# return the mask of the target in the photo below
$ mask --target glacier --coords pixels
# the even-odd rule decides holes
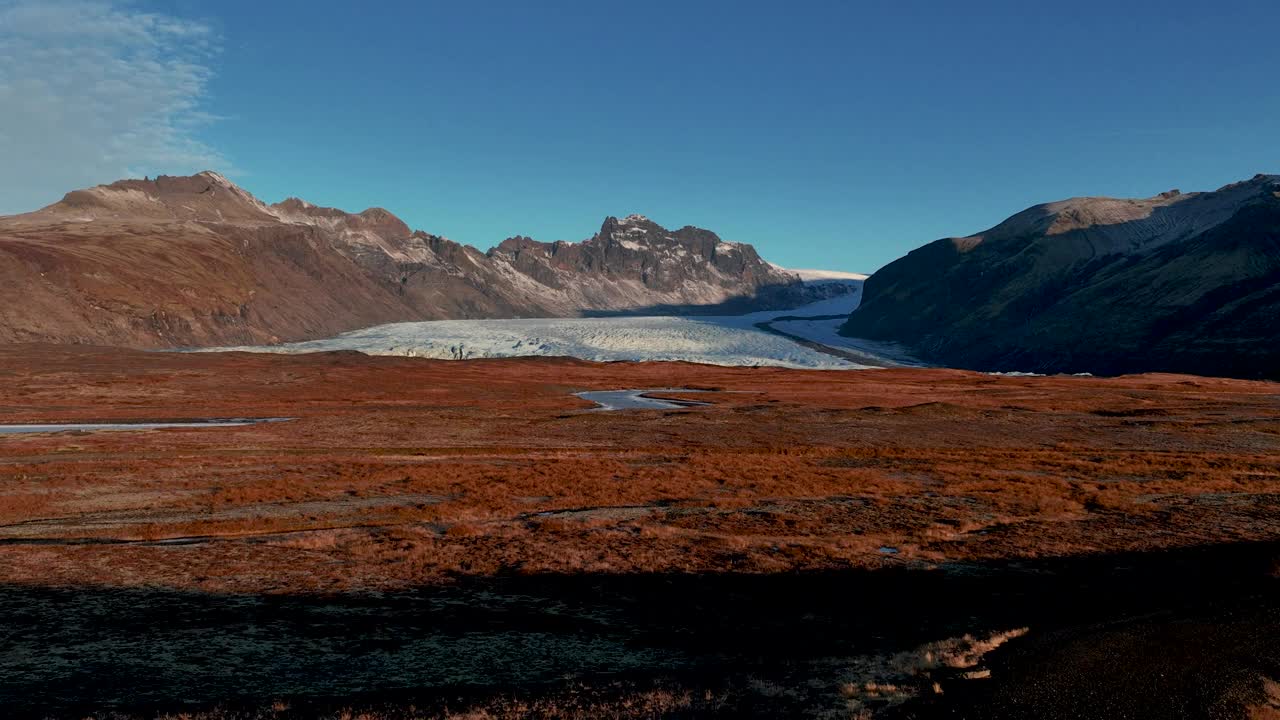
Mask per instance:
[[[840,337],[836,331],[861,300],[861,278],[833,280],[857,285],[851,293],[793,309],[724,316],[631,316],[584,318],[540,318],[430,321],[387,324],[349,332],[332,338],[276,345],[214,348],[210,350],[282,353],[304,353],[346,350],[372,354],[458,360],[534,356],[564,356],[593,361],[678,361],[729,366],[764,366],[809,369],[864,369],[917,364],[893,345]]]

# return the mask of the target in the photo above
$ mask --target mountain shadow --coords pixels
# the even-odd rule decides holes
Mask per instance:
[[[1280,672],[1280,543],[1216,545],[1160,552],[999,561],[926,567],[902,563],[887,554],[882,569],[770,575],[519,575],[458,579],[452,584],[401,592],[333,595],[225,595],[162,589],[0,587],[0,700],[8,717],[139,716],[217,708],[226,716],[305,717],[347,709],[398,718],[503,702],[536,706],[542,697],[605,703],[659,690],[689,702],[668,708],[677,717],[780,717],[862,709],[901,718],[1245,717],[1246,708],[1265,701],[1264,681]]]

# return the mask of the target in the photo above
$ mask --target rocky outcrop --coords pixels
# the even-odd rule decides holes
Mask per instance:
[[[295,198],[269,206],[214,172],[192,176],[129,180],[69,193],[62,201],[30,214],[0,218],[0,342],[64,342],[156,347],[256,344],[319,338],[374,324],[434,319],[531,317],[680,310],[688,312],[786,308],[841,292],[844,288],[806,285],[795,275],[764,262],[750,246],[721,241],[714,233],[689,226],[671,232],[641,216],[606,219],[599,233],[586,241],[545,243],[523,237],[511,238],[486,252],[411,228],[388,211],[376,207],[357,214],[315,206]]]
[[[1080,198],[1034,207],[979,235],[934,241],[887,266],[867,279],[862,304],[842,329],[846,335],[905,343],[922,357],[942,364],[978,370],[1113,373],[1169,371],[1248,377],[1280,378],[1280,176],[1261,175],[1211,192],[1183,194],[1175,190],[1147,199]]]

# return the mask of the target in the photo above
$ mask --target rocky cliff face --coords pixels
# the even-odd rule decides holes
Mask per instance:
[[[0,342],[69,342],[158,347],[253,344],[318,338],[381,323],[435,319],[562,316],[610,312],[744,310],[791,307],[843,289],[803,284],[798,277],[762,261],[751,247],[722,241],[713,233],[688,226],[671,232],[640,216],[606,219],[598,234],[581,243],[543,243],[519,236],[485,252],[410,228],[387,210],[376,208],[353,214],[294,199],[269,206],[216,173],[126,181],[69,193],[61,202],[30,214],[0,218]]]
[[[1261,175],[1211,192],[1184,194],[1174,190],[1149,199],[1080,198],[1034,207],[979,235],[933,242],[888,265],[867,280],[862,304],[842,329],[847,335],[905,343],[930,361],[973,369],[1107,373],[1170,371],[1250,377],[1280,377],[1280,176]]]

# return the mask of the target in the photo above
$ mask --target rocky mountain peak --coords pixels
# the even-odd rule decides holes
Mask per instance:
[[[1228,220],[1245,205],[1280,190],[1280,176],[1258,175],[1252,179],[1227,185],[1215,191],[1185,193],[1175,189],[1147,198],[1077,197],[1038,205],[1016,214],[991,229],[975,235],[950,239],[957,252],[969,252],[983,244],[1043,245],[1052,244],[1057,256],[1069,255],[1078,259],[1087,259],[1098,255],[1146,252],[1208,230]]]
[[[490,255],[499,253],[503,253],[515,255],[527,251],[532,251],[545,255],[548,244],[536,240],[530,237],[517,235],[504,239],[499,245],[489,251]]]
[[[384,240],[401,240],[409,237],[414,233],[409,226],[388,210],[377,207],[367,209],[357,214],[352,214],[337,208],[318,206],[295,197],[290,197],[283,201],[272,205],[271,209],[280,221],[305,224],[321,224],[348,232],[367,233],[374,233]]]
[[[77,221],[112,218],[117,219],[165,221],[190,220],[211,222],[228,221],[268,222],[274,219],[273,213],[264,203],[220,174],[208,170],[191,176],[158,176],[154,178],[128,179],[68,193],[60,201],[31,215],[60,216]]]
[[[611,238],[621,236],[642,236],[653,233],[666,233],[666,230],[645,216],[637,214],[632,214],[620,219],[614,216],[606,217],[601,227],[598,237],[603,238]]]
[[[377,206],[355,214],[292,197],[268,206],[218,173],[204,172],[190,176],[132,179],[69,193],[63,201],[31,214],[0,218],[0,269],[10,272],[0,284],[0,340],[120,343],[148,347],[247,344],[322,337],[382,323],[433,319],[572,316],[601,313],[730,313],[794,307],[831,296],[840,288],[804,285],[797,276],[766,264],[749,245],[723,242],[712,232],[688,226],[672,231],[639,214],[606,218],[599,233],[584,242],[540,242],[524,235],[509,238],[487,253],[409,227],[391,212]]]
[[[357,217],[361,220],[358,224],[388,238],[401,238],[408,237],[412,232],[411,228],[397,216],[385,209],[378,207],[374,207],[362,211]]]
[[[296,197],[290,197],[270,207],[286,216],[300,216],[317,218],[330,217],[345,217],[348,213],[336,208],[318,206]]]
[[[245,192],[240,188],[224,176],[217,172],[210,170],[206,170],[198,173],[193,177],[201,178],[215,185],[228,189],[233,189]]]
[[[1280,175],[1264,174],[1258,174],[1251,181],[1260,186],[1264,192],[1270,193],[1280,198]]]

